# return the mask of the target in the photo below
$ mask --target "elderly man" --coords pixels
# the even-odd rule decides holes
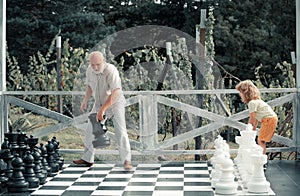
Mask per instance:
[[[125,169],[132,169],[131,160],[131,150],[126,127],[125,114],[125,103],[126,101],[122,91],[121,80],[117,68],[113,65],[106,62],[104,58],[102,53],[98,51],[94,51],[89,55],[90,65],[87,69],[86,74],[86,89],[85,96],[82,102],[81,106],[81,110],[84,111],[86,110],[88,101],[91,96],[93,96],[95,101],[93,106],[92,113],[97,113],[96,120],[99,121],[104,121],[104,115],[109,118],[112,118],[118,147],[121,160],[124,165]],[[73,163],[78,164],[83,164],[88,166],[92,166],[94,161],[94,152],[95,150],[92,143],[93,137],[91,124],[89,123],[88,127],[86,131],[85,148],[84,153],[81,159],[77,160],[73,160]]]

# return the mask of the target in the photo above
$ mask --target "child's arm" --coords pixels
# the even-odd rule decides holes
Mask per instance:
[[[258,123],[258,121],[259,120],[255,119],[255,122],[253,126],[253,130],[256,131]]]
[[[250,115],[248,122],[250,124],[252,124],[253,128],[253,130],[256,130],[258,123],[258,121],[255,117],[255,112],[251,112]]]

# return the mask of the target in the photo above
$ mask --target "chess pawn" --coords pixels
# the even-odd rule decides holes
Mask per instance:
[[[255,193],[267,193],[270,187],[270,183],[266,180],[263,169],[263,166],[266,162],[267,164],[267,155],[261,154],[255,154],[251,156],[252,162],[253,166],[254,164],[253,174],[247,185],[248,189],[248,192]]]
[[[40,156],[40,166],[42,170],[42,173],[47,177],[48,176],[48,172],[46,168],[44,166],[42,162],[43,158],[42,153],[40,148],[36,147],[36,149],[38,152]]]
[[[25,165],[25,169],[23,173],[23,175],[25,179],[29,184],[29,188],[37,188],[40,184],[40,179],[36,177],[33,167],[34,169],[34,158],[30,153],[30,151],[26,151],[25,155],[24,156],[23,161]]]
[[[59,167],[59,170],[61,170],[63,166],[64,160],[60,155],[59,152],[59,143],[56,138],[57,137],[53,137],[51,141],[53,143],[54,149],[54,158]]]
[[[47,160],[50,167],[51,167],[52,173],[51,175],[53,175],[59,171],[59,165],[57,164],[55,159],[54,158],[54,146],[51,141],[48,141],[48,145],[47,143],[46,146],[45,146],[47,150],[48,157]]]
[[[234,172],[233,161],[228,157],[223,160],[221,164],[222,165],[221,172],[222,172],[219,180],[216,184],[215,186],[216,194],[226,195],[230,195],[238,193],[237,192],[237,188],[238,186],[236,182],[234,181],[235,177],[233,173]]]
[[[42,157],[41,161],[44,168],[47,172],[47,176],[51,176],[52,172],[52,168],[49,165],[47,159],[48,155],[47,154],[47,150],[45,146],[44,146],[42,142],[40,145],[41,156]]]
[[[10,149],[1,149],[1,157],[3,160],[7,165],[5,173],[6,173],[6,177],[10,178],[12,175],[13,171],[12,167],[11,162],[14,156],[11,153]]]
[[[0,180],[1,186],[0,195],[4,192],[6,192],[7,183],[8,181],[8,177],[5,176],[5,173],[7,165],[1,158],[0,161]]]
[[[22,172],[24,169],[24,164],[22,160],[17,153],[14,156],[13,160],[12,158],[12,163],[13,171],[12,176],[7,183],[7,188],[8,192],[19,193],[28,191],[29,183],[25,181],[25,179]]]
[[[44,170],[41,166],[41,156],[37,148],[34,148],[32,154],[32,155],[34,158],[34,171],[37,178],[39,178],[40,182],[40,184],[44,184],[46,181],[47,175],[47,171],[42,171]]]
[[[4,141],[1,145],[1,149],[11,149],[11,146],[9,142],[7,136],[6,138],[5,136]]]

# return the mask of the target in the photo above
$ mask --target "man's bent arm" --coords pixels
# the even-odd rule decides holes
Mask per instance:
[[[113,105],[120,95],[121,93],[121,89],[117,88],[112,91],[111,95],[109,95],[106,101],[102,106],[99,111],[97,115],[97,120],[104,121],[103,116],[107,108],[108,108],[112,105]]]

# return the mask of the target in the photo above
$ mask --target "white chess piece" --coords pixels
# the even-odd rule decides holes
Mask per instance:
[[[247,185],[248,189],[248,192],[257,193],[267,193],[270,187],[270,183],[266,180],[264,173],[263,166],[267,161],[267,155],[261,154],[255,154],[251,156],[252,162],[252,163],[254,166],[253,170],[253,174],[250,180]]]
[[[237,182],[234,181],[235,178],[234,173],[233,161],[228,157],[226,157],[222,162],[221,167],[222,165],[221,172],[222,172],[219,180],[216,184],[215,186],[216,194],[229,195],[236,194],[238,185]]]
[[[253,125],[249,123],[248,123],[246,127],[246,131],[252,131],[253,129]]]
[[[211,186],[214,188],[217,182],[218,182],[221,175],[221,167],[222,167],[221,165],[222,161],[225,157],[225,155],[222,149],[216,149],[214,159],[213,158],[214,162],[214,166],[211,172]]]
[[[241,149],[240,151],[242,142],[241,140],[241,136],[236,136],[235,139],[236,142],[239,146],[238,150],[237,155],[234,159],[234,162],[237,166],[241,161],[242,157],[241,153]]]
[[[236,162],[239,174],[242,180],[242,182],[245,188],[247,187],[248,182],[250,179],[252,174],[253,166],[251,163],[251,156],[252,154],[256,154],[257,145],[255,141],[256,133],[256,132],[252,130],[253,128],[252,124],[248,124],[245,129],[246,130],[240,131],[241,136],[236,138],[238,142],[239,146],[237,158]]]
[[[214,140],[214,145],[215,151],[213,155],[210,160],[213,166],[214,169],[215,165],[215,160],[216,156],[221,152],[217,150],[222,150],[221,147],[222,149],[221,143],[223,139],[222,138],[219,134],[217,137],[218,138]]]

